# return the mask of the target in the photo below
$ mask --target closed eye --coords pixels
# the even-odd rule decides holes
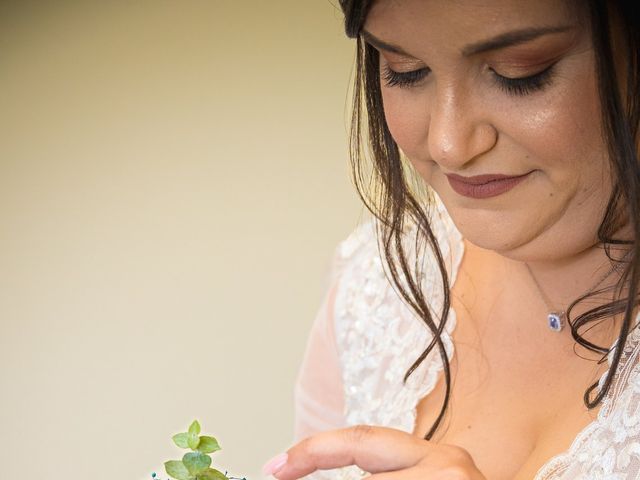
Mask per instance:
[[[492,70],[494,78],[498,86],[508,94],[521,96],[530,94],[536,91],[541,90],[552,83],[552,79],[556,63],[554,63],[539,72],[530,76],[513,78],[503,76]]]
[[[521,77],[507,77],[499,74],[491,69],[492,76],[497,86],[507,94],[518,96],[524,96],[543,89],[551,83],[556,63],[555,62],[541,71],[529,76]],[[414,86],[422,80],[430,73],[430,69],[426,67],[411,71],[405,72],[399,72],[392,70],[387,64],[383,69],[383,78],[387,87],[392,87],[409,88]]]
[[[385,85],[389,87],[409,87],[415,85],[424,78],[430,71],[430,69],[426,67],[408,72],[397,72],[391,69],[387,66],[384,67],[383,77],[385,81]]]

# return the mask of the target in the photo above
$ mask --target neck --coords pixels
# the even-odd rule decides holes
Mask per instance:
[[[498,290],[500,296],[496,301],[504,305],[511,305],[514,311],[512,315],[505,316],[521,319],[535,329],[541,325],[552,335],[558,335],[573,343],[570,329],[567,324],[562,332],[555,333],[547,329],[547,314],[553,310],[566,311],[570,304],[591,290],[612,268],[613,264],[601,246],[593,246],[572,256],[552,261],[542,261],[526,262],[506,258],[493,251],[482,249],[467,243],[469,249],[484,258],[481,268],[477,270],[483,276],[477,278],[476,285],[486,284],[482,294],[493,298]],[[616,315],[613,319],[604,321],[590,330],[587,339],[597,344],[608,347],[617,337],[621,325],[622,315]],[[609,289],[606,293],[595,295],[577,304],[571,311],[571,319],[575,320],[578,316],[599,305],[603,305],[614,300],[614,289]],[[598,290],[615,285],[621,277],[621,271],[614,271],[594,289]],[[627,250],[611,249],[611,258],[618,259],[623,258]],[[600,322],[595,322],[580,331],[582,332]],[[523,323],[521,328],[528,328]],[[526,268],[528,263],[531,272]],[[537,280],[538,287],[532,276]]]
[[[568,305],[576,298],[591,291],[615,284],[621,275],[618,271],[612,270],[615,264],[608,257],[603,248],[594,246],[584,251],[560,261],[547,262],[543,261],[533,262],[514,262],[513,267],[529,266],[526,272],[535,279],[534,285],[542,289],[544,294],[554,308]],[[617,260],[623,258],[626,252],[612,252],[612,257]]]

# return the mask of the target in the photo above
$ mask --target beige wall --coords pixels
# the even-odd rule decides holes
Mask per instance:
[[[181,456],[169,438],[196,418],[221,441],[223,451],[213,455],[215,466],[256,479],[262,462],[289,445],[292,433],[292,387],[308,330],[319,305],[327,262],[336,243],[357,224],[362,210],[349,178],[346,141],[347,95],[354,44],[344,37],[336,0],[133,0],[36,2],[17,0],[0,4],[0,478],[145,480],[167,460]]]

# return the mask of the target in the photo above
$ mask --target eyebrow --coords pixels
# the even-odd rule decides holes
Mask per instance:
[[[568,25],[564,26],[556,26],[532,28],[528,28],[506,32],[495,37],[465,46],[461,51],[464,56],[470,56],[489,51],[496,50],[528,42],[540,37],[548,34],[561,33],[574,29],[573,26]],[[386,42],[379,39],[366,30],[362,29],[361,33],[365,40],[376,48],[387,51],[407,56],[413,56],[400,47]]]

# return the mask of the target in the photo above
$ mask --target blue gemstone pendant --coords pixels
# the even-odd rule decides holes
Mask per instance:
[[[565,322],[564,320],[565,314],[564,312],[552,312],[548,314],[548,324],[550,329],[556,332],[559,332],[563,329]]]

